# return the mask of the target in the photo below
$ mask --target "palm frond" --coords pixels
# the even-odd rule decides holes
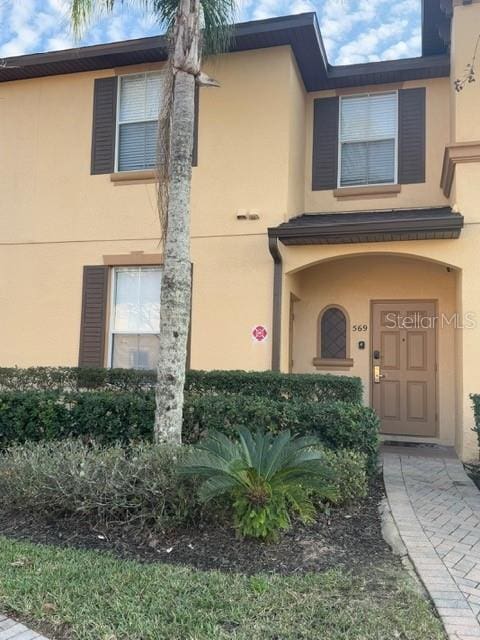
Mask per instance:
[[[243,427],[238,428],[239,439],[243,456],[246,464],[252,468],[256,468],[255,461],[257,444],[252,433],[247,429]]]
[[[211,55],[227,51],[233,38],[233,27],[236,17],[236,0],[201,0],[203,37],[203,50],[206,55]]]
[[[149,4],[151,5],[152,11],[157,20],[168,32],[172,31],[178,10],[179,4],[179,0],[150,0]]]
[[[222,476],[218,477],[214,477],[210,478],[201,485],[198,492],[199,497],[202,502],[207,502],[216,497],[226,494],[236,488],[238,484],[234,478],[226,476]]]
[[[304,523],[310,523],[314,521],[316,510],[314,505],[307,492],[303,486],[296,484],[294,485],[286,486],[285,496],[288,501]]]
[[[291,438],[290,431],[284,431],[275,438],[272,444],[268,457],[262,470],[267,480],[268,480],[276,473],[282,462],[286,446],[289,442]]]
[[[95,14],[99,14],[111,12],[117,4],[123,4],[123,0],[71,0],[70,11],[71,24],[76,37],[80,36]]]
[[[205,451],[225,460],[230,460],[236,457],[241,458],[241,449],[238,443],[231,440],[223,434],[219,432],[212,431],[206,438],[198,443],[195,448],[195,451]]]

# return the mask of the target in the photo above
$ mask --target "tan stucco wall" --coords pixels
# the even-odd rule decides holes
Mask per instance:
[[[305,212],[305,193],[304,188],[306,167],[305,162],[305,148],[308,124],[306,114],[307,96],[296,61],[293,57],[290,69],[290,133],[289,156],[289,175],[287,209],[287,219]]]
[[[93,82],[95,78],[113,74],[109,70],[0,84],[2,154],[0,161],[0,187],[2,191],[2,209],[10,214],[1,216],[0,235],[3,242],[44,241],[159,237],[154,185],[136,184],[111,185],[110,176],[90,176]],[[291,51],[287,46],[273,49],[225,55],[219,61],[212,60],[206,70],[214,74],[221,84],[221,89],[202,89],[200,99],[199,162],[193,173],[192,212],[192,235],[205,235],[265,233],[266,228],[286,217],[289,186],[295,189],[289,150],[292,135],[297,131],[290,92],[295,85]],[[257,222],[237,222],[236,215],[238,209],[257,211],[261,219]]]
[[[0,329],[3,337],[0,355],[1,365],[76,365],[78,358],[82,269],[86,264],[102,264],[102,256],[140,251],[153,254],[161,251],[154,184],[112,184],[109,176],[90,176],[93,80],[123,70],[109,70],[1,84],[0,97],[4,116],[0,121],[2,152],[0,159],[0,187],[2,194],[0,229],[1,308]],[[266,226],[278,224],[303,203],[303,166],[296,161],[303,149],[304,116],[298,108],[305,96],[289,47],[280,48],[233,54],[209,61],[206,70],[220,80],[221,89],[201,89],[199,137],[199,165],[193,171],[192,204],[192,260],[194,268],[192,343],[191,363],[193,367],[269,369],[271,343],[255,344],[250,337],[251,328],[257,324],[271,325],[272,260],[268,251]],[[258,213],[259,221],[237,221],[238,210]]]
[[[371,383],[371,346],[370,342],[371,328],[370,308],[372,301],[396,299],[411,300],[438,300],[437,312],[450,318],[456,309],[456,273],[434,263],[393,256],[372,255],[329,261],[295,274],[300,284],[297,290],[300,300],[296,303],[294,330],[294,372],[320,372],[344,375],[357,375],[363,379],[366,404],[370,403]],[[349,345],[353,366],[346,370],[314,368],[312,360],[317,354],[317,325],[318,317],[323,308],[331,304],[343,306],[350,319]],[[441,419],[439,426],[439,438],[442,443],[453,445],[455,419],[455,359],[454,330],[451,325],[438,330],[437,352],[439,369],[438,382],[439,415]],[[355,325],[368,325],[368,331],[355,333],[351,327]],[[358,348],[358,341],[366,342],[364,351]]]

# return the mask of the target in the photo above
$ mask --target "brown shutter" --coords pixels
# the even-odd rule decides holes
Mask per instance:
[[[194,137],[192,159],[192,166],[197,166],[198,162],[198,137],[199,115],[199,104],[200,94],[199,87],[200,86],[196,85],[195,90],[195,104],[194,127]]]
[[[84,266],[83,279],[82,303],[80,337],[79,362],[79,367],[105,367],[105,345],[108,280],[109,267],[105,266]]]
[[[114,172],[115,160],[116,113],[117,97],[117,76],[104,78],[95,80],[94,89],[93,121],[92,140],[91,169],[91,174],[104,174]]]
[[[399,184],[420,183],[425,182],[425,155],[426,133],[426,89],[422,88],[404,89],[399,91],[399,110],[398,114],[399,120],[398,127],[399,131],[398,150],[398,180]]]
[[[314,106],[313,143],[312,176],[312,190],[328,190],[337,188],[338,152],[339,98],[338,97],[315,99]]]

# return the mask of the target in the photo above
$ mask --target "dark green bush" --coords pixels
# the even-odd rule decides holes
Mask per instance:
[[[198,524],[205,513],[198,500],[195,481],[178,475],[177,470],[188,450],[187,446],[177,449],[145,443],[134,445],[125,450],[119,446],[102,448],[94,444],[87,445],[77,440],[67,440],[62,442],[34,443],[13,447],[0,455],[0,508],[55,517],[73,516],[94,526],[130,527],[139,530],[147,529],[162,530],[188,524]]]
[[[304,425],[311,425],[311,432],[317,435],[328,448],[335,449],[349,449],[365,454],[367,458],[367,468],[369,474],[374,474],[377,465],[379,442],[379,433],[380,423],[378,417],[373,408],[341,402],[333,402],[312,406],[308,406],[304,404],[299,406],[299,414]]]
[[[480,394],[471,394],[470,397],[472,401],[473,405],[475,424],[474,430],[477,434],[477,439],[480,446]]]
[[[280,401],[252,396],[232,395],[211,395],[197,396],[190,393],[186,398],[184,410],[184,439],[188,442],[195,442],[211,429],[228,434],[237,426],[249,427],[254,426],[276,433],[288,429],[295,433],[317,435],[324,445],[332,449],[350,449],[366,454],[369,473],[373,473],[376,467],[378,448],[379,419],[371,408],[360,405],[337,401],[323,403],[300,401]]]
[[[365,454],[354,451],[344,449],[334,450],[325,449],[324,453],[327,467],[334,480],[334,484],[337,494],[337,499],[336,504],[345,504],[352,503],[359,499],[366,497],[368,490],[367,457]]]
[[[153,392],[121,393],[106,391],[83,393],[63,393],[56,391],[14,391],[0,393],[0,449],[15,443],[22,443],[28,441],[47,441],[72,437],[82,437],[86,440],[95,440],[102,444],[124,443],[144,439],[150,439],[152,433],[155,405]]]
[[[71,437],[82,437],[85,441],[94,440],[102,444],[125,443],[151,438],[154,417],[155,403],[153,391],[123,392],[102,391],[63,393],[56,391],[0,391],[0,449],[15,443],[30,441],[46,441]],[[375,469],[378,446],[378,419],[371,409],[360,405],[338,402],[279,401],[255,396],[188,393],[185,398],[183,436],[185,443],[195,443],[211,429],[230,435],[235,428],[241,426],[249,428],[253,425],[273,433],[288,429],[295,433],[317,435],[326,446],[333,449],[351,449],[367,455],[369,473]]]
[[[362,384],[360,378],[325,374],[286,374],[268,371],[262,372],[228,371],[188,371],[186,387],[187,391],[202,394],[216,392],[226,394],[241,394],[252,396],[266,397],[277,400],[303,400],[313,402],[324,402],[338,400],[355,403],[362,403]]]
[[[216,371],[187,371],[186,391],[199,394],[210,393],[255,395],[279,400],[292,399],[322,402],[336,400],[358,403],[362,402],[362,386],[360,378],[318,374],[285,374],[274,372]],[[57,368],[40,367],[27,369],[11,368],[0,368],[0,390],[59,390],[67,392],[90,390],[130,391],[135,392],[153,387],[156,380],[156,372],[125,369]]]
[[[93,390],[129,391],[136,391],[151,387],[155,384],[157,374],[153,371],[149,371],[126,369],[51,367],[33,367],[28,369],[14,368],[0,368],[0,390],[16,390],[20,391],[35,390],[51,390],[70,391]]]

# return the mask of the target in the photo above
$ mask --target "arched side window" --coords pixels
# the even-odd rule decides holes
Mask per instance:
[[[352,366],[353,362],[350,358],[349,347],[349,320],[346,311],[337,305],[329,305],[322,310],[318,317],[317,352],[317,357],[313,359],[316,366]]]

